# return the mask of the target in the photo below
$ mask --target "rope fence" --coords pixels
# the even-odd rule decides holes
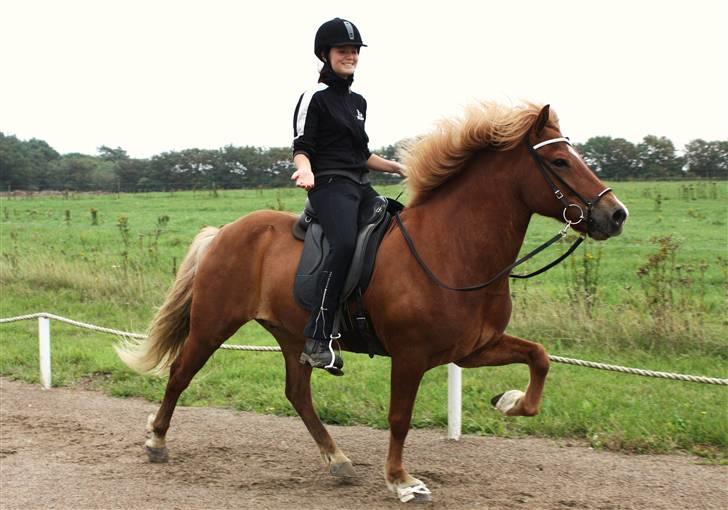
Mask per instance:
[[[583,367],[630,374],[651,377],[718,385],[728,385],[728,379],[681,374],[641,369],[581,360],[554,355],[549,355],[549,361]],[[99,326],[82,322],[45,312],[30,314],[7,318],[0,318],[0,324],[40,318],[45,318],[54,320],[85,329],[127,337],[145,339],[145,334],[128,332]],[[230,350],[269,352],[281,352],[280,346],[266,346],[223,344],[220,348]]]
[[[44,318],[51,319],[71,325],[84,329],[126,337],[144,339],[148,335],[123,331],[99,326],[78,321],[53,314],[44,312],[0,319],[0,324],[40,318]],[[223,344],[221,349],[268,352],[280,352],[280,347],[274,346],[263,346]]]
[[[6,318],[0,318],[0,324],[36,319],[39,321],[39,356],[42,387],[49,389],[51,385],[51,366],[50,319],[84,329],[131,338],[145,339],[146,335],[139,333],[128,332],[81,322],[46,312],[36,313]],[[553,355],[549,355],[549,359],[554,362],[590,368],[665,379],[728,386],[728,379],[647,370],[581,360]],[[461,426],[461,407],[462,389],[461,368],[451,362],[448,366],[448,438],[453,439],[459,439]],[[280,347],[274,346],[266,346],[223,344],[220,348],[230,350],[268,352],[280,352]]]

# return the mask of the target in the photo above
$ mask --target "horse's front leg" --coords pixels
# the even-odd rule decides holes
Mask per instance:
[[[423,482],[409,475],[403,466],[403,453],[404,443],[409,430],[414,405],[419,385],[425,370],[417,368],[415,363],[407,359],[392,360],[391,375],[391,390],[389,414],[388,419],[390,427],[390,439],[385,468],[385,477],[388,489],[397,495],[402,502],[424,502],[432,500],[430,492]]]
[[[350,459],[339,449],[321,421],[314,408],[311,396],[310,380],[312,368],[299,362],[300,350],[291,350],[285,349],[284,353],[286,369],[286,395],[304,423],[312,437],[319,447],[322,458],[333,476],[350,477],[355,475]]]
[[[491,402],[497,409],[509,416],[533,416],[538,414],[545,381],[549,368],[549,358],[543,346],[520,338],[504,334],[500,339],[489,344],[465,358],[457,361],[457,365],[468,368],[505,365],[515,363],[524,363],[529,366],[530,374],[530,380],[525,394],[519,390],[510,390],[493,398]]]

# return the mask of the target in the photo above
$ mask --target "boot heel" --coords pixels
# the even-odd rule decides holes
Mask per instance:
[[[343,370],[339,368],[335,367],[331,367],[329,368],[325,368],[326,371],[332,375],[337,376],[343,376],[344,374]]]

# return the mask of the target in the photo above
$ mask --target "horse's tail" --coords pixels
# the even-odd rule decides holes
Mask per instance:
[[[189,332],[193,282],[197,268],[210,243],[220,230],[214,227],[205,227],[194,239],[178,271],[176,278],[163,303],[150,325],[145,339],[137,340],[125,340],[114,348],[122,361],[131,368],[140,373],[160,373],[171,365],[178,355]]]

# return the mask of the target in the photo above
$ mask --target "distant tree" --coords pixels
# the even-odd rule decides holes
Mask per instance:
[[[393,160],[398,160],[397,153],[399,147],[396,143],[395,145],[389,145],[381,148],[375,151],[374,152],[382,157],[386,159]]]
[[[105,191],[110,192],[118,190],[118,179],[115,170],[115,163],[108,161],[101,160],[98,158],[93,158],[94,166],[90,176],[90,186],[86,189],[91,190]]]
[[[220,158],[221,165],[220,186],[227,188],[234,188],[245,187],[253,185],[251,181],[260,165],[261,155],[261,149],[250,146],[245,146],[241,147],[229,145],[221,149]]]
[[[178,176],[179,187],[206,188],[212,188],[214,183],[215,167],[218,151],[195,149],[188,149],[177,153],[176,163],[170,171]]]
[[[684,161],[682,157],[677,156],[673,142],[665,137],[659,137],[652,135],[647,135],[637,147],[639,166],[639,178],[655,179],[683,177],[684,173],[682,169],[684,165]]]
[[[116,184],[118,190],[128,192],[140,191],[149,189],[149,183],[151,175],[150,170],[150,161],[145,159],[132,159],[131,158],[116,161],[113,168],[116,175]],[[143,183],[145,187],[141,189],[137,187],[141,179],[145,179]]]
[[[0,133],[0,191],[11,189],[56,189],[126,191],[158,191],[170,189],[272,187],[293,185],[290,177],[294,171],[290,147],[227,146],[216,150],[191,149],[162,153],[149,159],[132,159],[122,147],[99,146],[97,156],[70,154],[60,155],[44,141],[36,139],[25,141]],[[707,142],[698,138],[685,146],[685,157],[677,156],[673,143],[667,138],[648,135],[638,146],[624,139],[605,136],[594,137],[577,146],[588,164],[604,179],[669,178],[688,176],[711,178],[728,178],[728,141]],[[409,142],[403,139],[395,144],[373,150],[384,158],[397,160],[402,146]],[[374,184],[388,184],[400,182],[399,176],[372,171],[370,178]]]
[[[292,160],[291,149],[287,147],[274,147],[266,150],[261,156],[261,165],[257,170],[261,175],[262,179],[267,185],[277,187],[285,187],[293,184],[290,178],[295,171],[295,167]]]
[[[180,177],[171,172],[177,162],[177,152],[164,152],[151,158],[149,165],[149,171],[148,175],[142,176],[137,182],[137,189],[140,191],[158,191],[172,189],[181,189],[180,183],[176,180]]]
[[[19,140],[14,136],[6,136],[0,132],[0,189],[4,190],[11,189],[42,189],[46,187],[46,182],[51,163],[59,158],[59,154],[44,141],[37,139],[26,141]]]
[[[685,147],[686,170],[689,176],[713,179],[728,179],[728,141],[705,141],[701,139],[697,139],[688,143]]]
[[[23,149],[22,143],[15,136],[6,136],[0,132],[0,185],[2,191],[19,188],[28,183],[32,178],[32,171],[30,162],[27,153]]]
[[[94,183],[92,178],[97,169],[99,162],[98,158],[91,156],[75,153],[65,155],[51,165],[51,171],[48,177],[47,183],[49,188],[61,190],[66,189],[80,191],[85,191],[99,189]]]
[[[126,151],[120,147],[114,149],[104,145],[103,145],[99,147],[98,146],[97,150],[101,159],[114,162],[121,161],[130,159]]]
[[[614,138],[607,136],[591,137],[586,143],[577,145],[577,147],[587,163],[603,179],[628,179],[638,176],[639,168],[638,151],[635,145],[622,138]]]

